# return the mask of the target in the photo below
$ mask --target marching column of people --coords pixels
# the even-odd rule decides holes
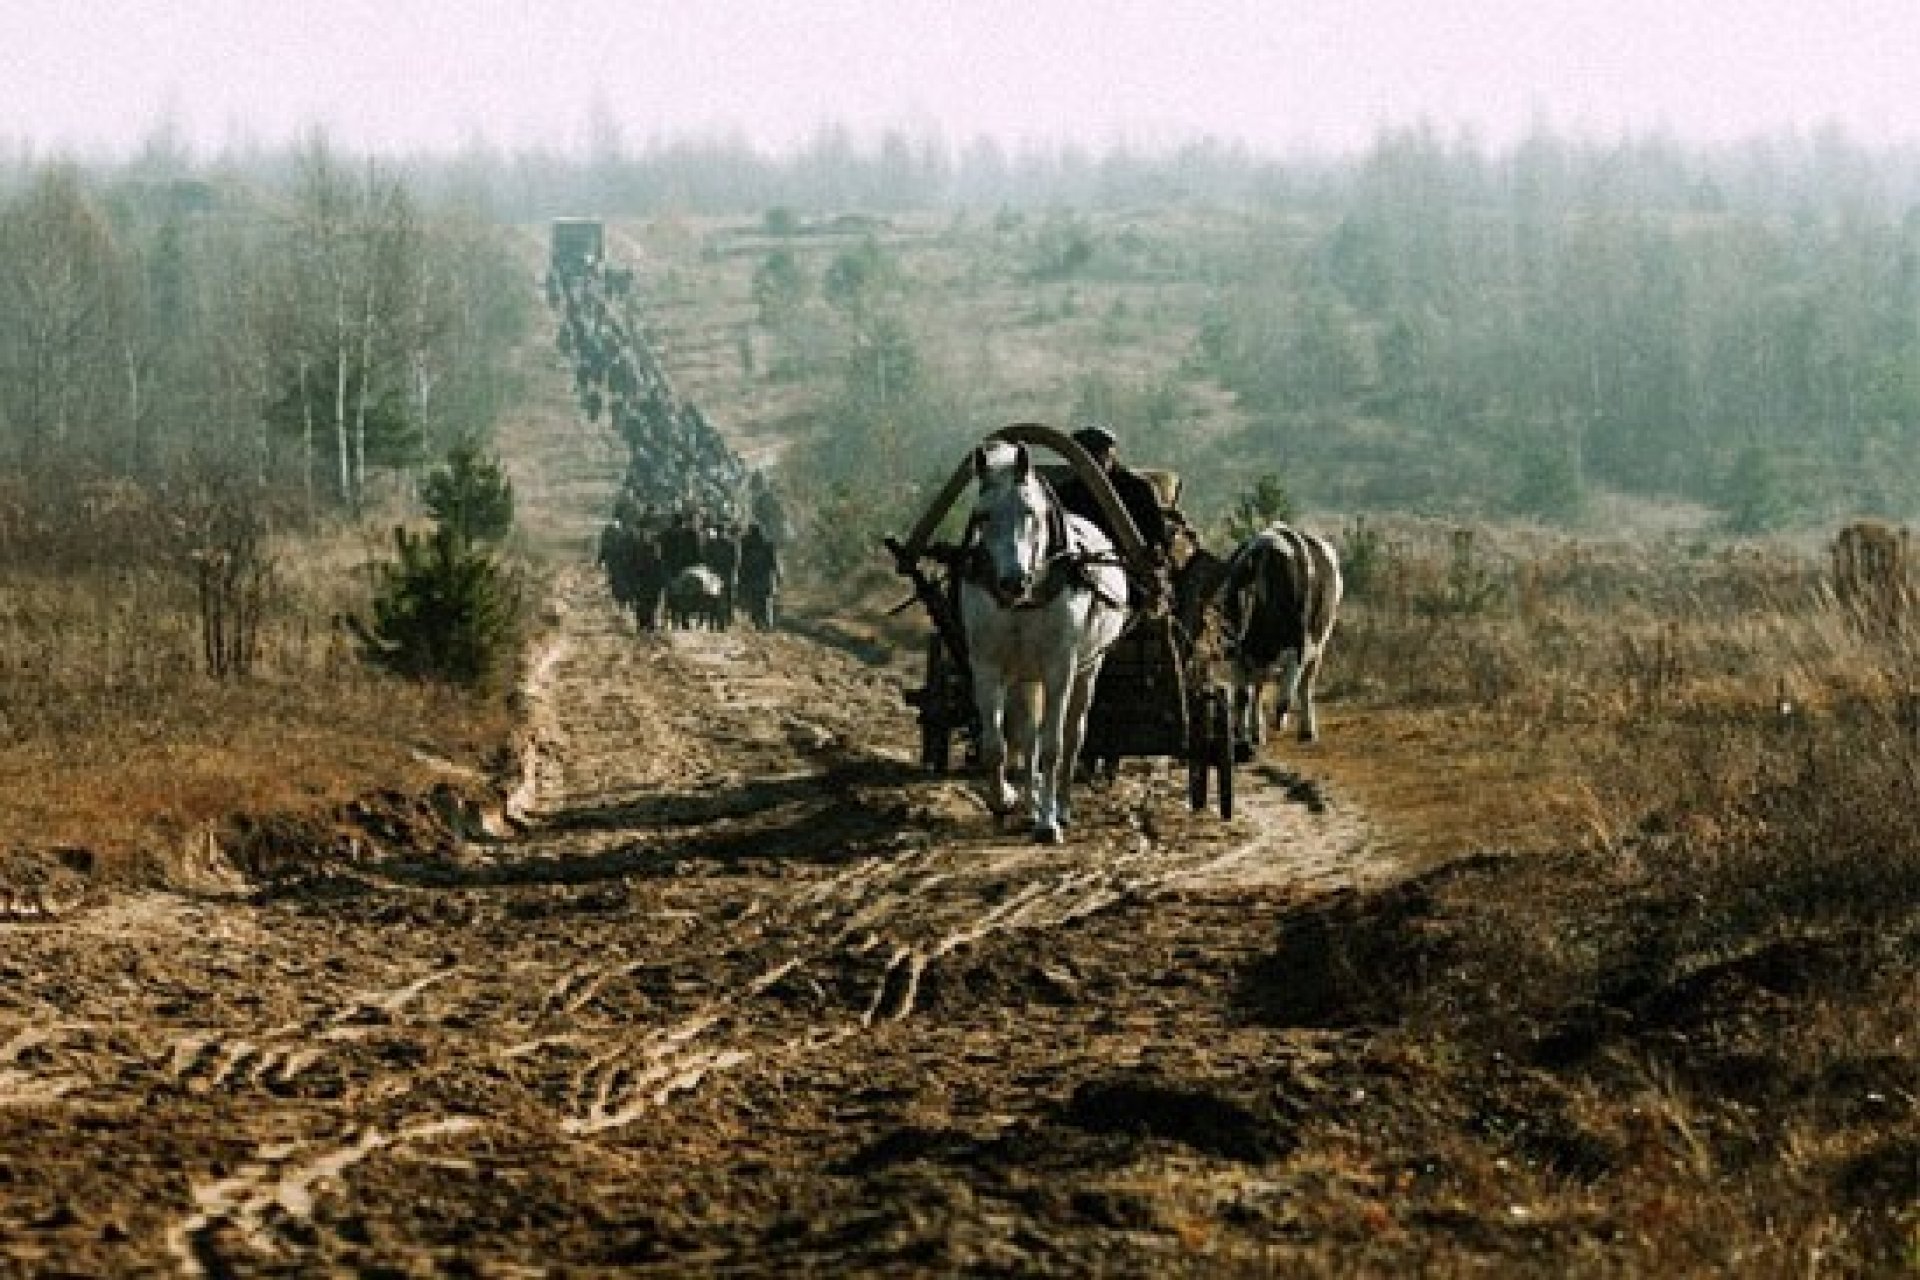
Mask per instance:
[[[606,413],[629,447],[629,465],[613,515],[600,534],[597,556],[617,605],[632,612],[643,631],[665,626],[726,628],[740,610],[756,628],[772,629],[781,576],[777,545],[783,535],[786,517],[766,476],[749,470],[699,409],[676,396],[659,358],[630,316],[633,273],[590,259],[577,270],[548,275],[547,298],[558,314],[558,349],[572,362],[575,391],[582,411],[594,422]]]
[[[604,414],[626,442],[631,456],[625,486],[641,500],[659,505],[690,504],[712,510],[730,510],[751,479],[749,470],[697,406],[680,399],[633,312],[632,273],[590,259],[574,272],[548,275],[547,294],[558,315],[558,349],[571,361],[576,399],[590,421],[599,421]]]

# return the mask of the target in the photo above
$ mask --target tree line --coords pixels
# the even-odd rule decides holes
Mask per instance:
[[[1288,462],[1303,486],[1340,505],[1451,505],[1558,517],[1575,514],[1593,488],[1698,500],[1723,510],[1734,527],[1751,531],[1824,510],[1910,511],[1920,466],[1920,206],[1899,192],[1900,164],[1877,166],[1841,148],[1821,159],[1819,186],[1779,172],[1776,185],[1752,189],[1670,147],[1589,151],[1525,146],[1496,160],[1414,130],[1382,140],[1329,202],[1271,207],[1262,226],[1220,264],[1221,292],[1198,337],[1198,364],[1236,392],[1254,420],[1243,443]]]
[[[359,509],[382,476],[415,472],[462,438],[483,435],[511,392],[496,357],[525,331],[531,291],[489,212],[448,201],[425,202],[399,167],[344,157],[317,135],[276,164],[243,171],[198,169],[176,155],[110,170],[57,161],[22,165],[0,183],[0,460],[34,485],[53,476],[114,477],[149,483],[212,472],[303,494],[309,510]]]
[[[867,139],[834,125],[783,155],[728,138],[625,143],[618,122],[600,119],[584,152],[499,151],[480,141],[457,154],[378,161],[336,154],[319,134],[294,149],[194,162],[163,128],[124,166],[16,163],[0,170],[0,459],[30,474],[58,460],[141,477],[207,458],[295,486],[313,507],[356,507],[381,475],[413,469],[493,414],[507,393],[492,354],[524,332],[528,297],[500,228],[561,212],[619,217],[711,210],[801,231],[851,211],[983,210],[1032,229],[1029,257],[995,269],[1036,286],[1127,270],[1206,281],[1214,300],[1192,334],[1188,375],[1230,388],[1249,425],[1220,448],[1284,473],[1292,491],[1319,505],[1424,507],[1571,516],[1600,488],[1703,500],[1746,529],[1840,508],[1902,514],[1920,471],[1920,153],[1862,148],[1834,130],[1701,148],[1661,137],[1585,140],[1543,130],[1504,148],[1425,125],[1386,131],[1358,154],[1273,156],[1209,138],[1158,151],[966,142],[895,130]],[[754,289],[780,374],[840,366],[835,419],[869,426],[911,470],[951,404],[912,325],[914,293],[885,258],[848,252],[816,286],[844,332],[824,351],[790,258],[770,257]],[[1102,229],[1153,209],[1230,210],[1243,229],[1230,238],[1166,245],[1149,265]]]
[[[1336,162],[1258,162],[1221,149],[1203,167],[1174,154],[1159,169],[1166,210],[1228,211],[1239,231],[1131,246],[1140,211],[1115,192],[1153,189],[1137,156],[1035,169],[1031,196],[1091,172],[1115,184],[1084,206],[1052,206],[1037,218],[1003,206],[996,225],[1018,229],[1015,254],[992,269],[1005,285],[1089,284],[1202,279],[1213,299],[1192,332],[1185,379],[1214,381],[1232,391],[1247,426],[1190,464],[1231,474],[1276,471],[1315,505],[1579,519],[1599,491],[1700,502],[1742,533],[1858,512],[1910,515],[1920,484],[1920,180],[1914,154],[1860,150],[1836,132],[1701,149],[1658,138],[1598,145],[1541,134],[1499,152],[1422,126],[1382,134],[1366,153]],[[827,400],[838,432],[877,446],[860,457],[916,456],[909,442],[940,437],[927,423],[950,411],[903,319],[915,305],[898,266],[868,248],[840,252],[816,286],[848,331],[844,386]],[[801,314],[807,286],[789,249],[774,249],[753,281],[760,322],[802,366],[825,332]],[[1136,404],[1081,407],[1178,435],[1178,386],[1149,387]],[[1213,210],[1181,183],[1197,176],[1232,202]]]

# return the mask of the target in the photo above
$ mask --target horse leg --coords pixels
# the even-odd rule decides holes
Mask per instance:
[[[1007,706],[1006,727],[1009,766],[1018,782],[1014,787],[1016,798],[1022,794],[1031,802],[1038,785],[1035,745],[1038,716],[1037,702],[1041,695],[1040,686],[1030,683],[1023,683],[1014,687]]]
[[[1006,779],[1007,743],[1005,731],[1007,689],[997,672],[985,669],[977,664],[972,668],[980,726],[981,759],[987,775],[987,805],[995,815],[1004,816],[1012,810],[1018,799]]]
[[[1063,719],[1061,748],[1062,758],[1058,774],[1056,809],[1059,827],[1071,826],[1073,820],[1071,789],[1082,745],[1093,692],[1097,681],[1098,669],[1096,665],[1077,672],[1073,680]]]
[[[1065,726],[1076,674],[1073,655],[1069,654],[1065,659],[1049,663],[1043,678],[1043,707],[1034,748],[1037,765],[1033,795],[1033,837],[1036,842],[1059,843],[1063,840],[1062,827],[1064,823],[1061,798],[1068,791],[1070,780],[1066,775],[1071,758],[1065,754]]]
[[[1276,731],[1283,733],[1287,726],[1294,701],[1298,693],[1303,669],[1300,652],[1290,649],[1285,653],[1277,684],[1274,724]]]
[[[1237,676],[1235,691],[1235,708],[1240,728],[1240,736],[1255,748],[1263,744],[1265,739],[1264,692],[1265,677],[1260,673],[1244,673]]]
[[[1314,696],[1316,683],[1323,655],[1323,649],[1316,645],[1310,647],[1309,654],[1301,669],[1299,684],[1299,695],[1301,718],[1298,736],[1301,742],[1317,741],[1318,736],[1317,719]]]

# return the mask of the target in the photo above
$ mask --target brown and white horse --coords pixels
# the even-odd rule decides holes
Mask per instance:
[[[1244,540],[1227,562],[1219,595],[1233,677],[1237,739],[1256,746],[1265,740],[1264,692],[1270,679],[1277,684],[1276,725],[1283,730],[1296,698],[1300,706],[1299,738],[1306,742],[1318,737],[1313,691],[1343,592],[1336,552],[1325,539],[1278,522]]]

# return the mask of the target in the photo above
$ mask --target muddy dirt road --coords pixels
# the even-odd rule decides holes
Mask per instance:
[[[1262,1025],[1257,977],[1288,906],[1391,871],[1356,811],[1309,780],[1255,767],[1242,774],[1235,821],[1185,812],[1185,774],[1134,761],[1112,787],[1082,793],[1080,828],[1066,846],[1041,847],[995,825],[968,781],[924,775],[898,678],[794,633],[640,634],[614,610],[589,552],[626,460],[616,439],[576,417],[564,374],[536,359],[533,409],[502,429],[531,550],[557,569],[523,691],[528,737],[511,832],[426,846],[395,827],[375,857],[288,862],[283,875],[251,883],[209,858],[194,892],[116,892],[54,919],[0,915],[0,1275],[1061,1273],[1200,1274],[1283,1263],[1324,1194],[1327,1170],[1289,1159],[1297,1108],[1342,1034]]]
[[[993,825],[967,784],[916,772],[897,683],[826,647],[786,634],[633,635],[584,564],[566,571],[528,694],[534,739],[519,835],[314,871],[224,893],[123,895],[50,924],[9,924],[0,958],[0,1273],[304,1274],[329,1270],[510,1275],[645,1269],[773,1274],[872,1269],[1161,1273],[1267,1259],[1284,1238],[1271,1164],[1286,1149],[1269,1101],[1243,1095],[1281,1056],[1306,1068],[1326,1044],[1249,1024],[1238,991],[1248,964],[1272,942],[1276,906],[1374,872],[1362,825],[1311,787],[1247,775],[1235,822],[1184,813],[1182,775],[1155,778],[1145,761],[1088,802],[1082,830],[1064,847],[1037,847]]]

